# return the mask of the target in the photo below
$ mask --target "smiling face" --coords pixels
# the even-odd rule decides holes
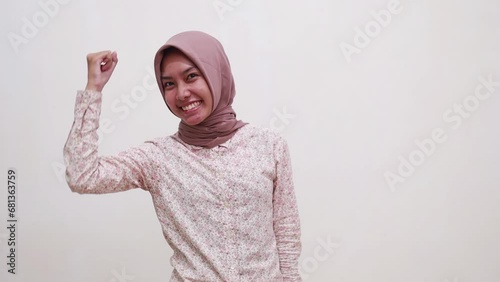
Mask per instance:
[[[165,52],[160,68],[161,74],[161,82],[164,93],[164,98],[168,106],[173,113],[188,125],[196,125],[202,122],[212,113],[213,101],[210,89],[202,73],[192,61],[176,48]]]

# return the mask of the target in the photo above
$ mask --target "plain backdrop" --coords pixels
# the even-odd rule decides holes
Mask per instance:
[[[171,36],[185,30],[202,30],[221,40],[232,65],[237,91],[233,106],[241,120],[280,131],[290,145],[302,230],[303,249],[299,264],[304,281],[365,282],[500,282],[500,126],[500,3],[496,0],[460,1],[401,0],[343,1],[286,1],[244,0],[140,1],[26,0],[4,2],[0,14],[1,163],[0,210],[0,281],[60,282],[168,281],[172,268],[169,261],[172,251],[164,240],[149,194],[140,189],[105,195],[81,195],[71,192],[64,179],[62,151],[73,120],[76,91],[86,86],[86,53],[116,49],[120,62],[104,91],[101,120],[106,120],[106,132],[101,132],[99,155],[111,155],[154,137],[173,134],[179,121],[167,110],[151,73],[155,51]],[[16,275],[7,273],[7,168],[17,169]]]

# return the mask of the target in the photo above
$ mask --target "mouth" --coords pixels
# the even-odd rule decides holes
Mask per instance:
[[[189,111],[197,107],[201,104],[201,101],[196,101],[186,106],[180,108],[182,109],[182,110],[186,112],[187,111]]]

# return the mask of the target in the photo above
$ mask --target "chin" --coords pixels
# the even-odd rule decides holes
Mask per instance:
[[[191,126],[194,126],[199,124],[206,120],[208,118],[209,114],[206,113],[201,115],[195,116],[193,116],[187,119],[182,119],[184,123],[185,123]]]
[[[199,124],[204,120],[199,121],[185,120],[183,120],[183,122],[191,126],[194,126]]]

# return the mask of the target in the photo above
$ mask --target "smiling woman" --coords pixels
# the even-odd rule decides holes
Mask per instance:
[[[235,96],[235,86],[229,62],[222,46],[216,39],[204,33],[198,32],[184,32],[173,37],[157,51],[154,62],[158,85],[171,112],[182,119],[179,126],[179,137],[184,141],[191,144],[211,148],[227,141],[234,135],[239,128],[243,127],[246,123],[236,120],[236,114],[231,105]],[[191,102],[201,101],[200,107],[186,111],[182,110],[182,106],[188,106]],[[176,82],[171,80],[176,73],[178,74]],[[162,76],[166,76],[167,80],[162,82]],[[190,97],[192,91],[196,92],[194,97]],[[192,72],[183,73],[191,69]],[[205,116],[209,110],[209,115]]]
[[[236,119],[236,114],[231,106],[236,92],[229,62],[220,42],[208,34],[193,31],[177,34],[158,50],[154,60],[155,74],[160,91],[167,106],[180,120],[178,131],[170,136],[157,138],[113,156],[98,156],[98,129],[103,87],[108,81],[118,61],[117,52],[105,51],[88,55],[88,83],[85,91],[78,91],[75,109],[75,120],[64,149],[67,181],[72,191],[79,193],[108,193],[140,188],[150,193],[166,240],[174,252],[171,262],[174,269],[170,281],[301,281],[298,269],[298,260],[301,251],[299,215],[294,190],[291,163],[287,143],[279,134],[270,130],[256,127]]]
[[[165,100],[170,110],[185,123],[189,125],[196,125],[200,123],[208,117],[212,111],[212,107],[213,103],[209,86],[200,71],[193,62],[177,49],[171,48],[164,53],[161,65],[161,82]]]

